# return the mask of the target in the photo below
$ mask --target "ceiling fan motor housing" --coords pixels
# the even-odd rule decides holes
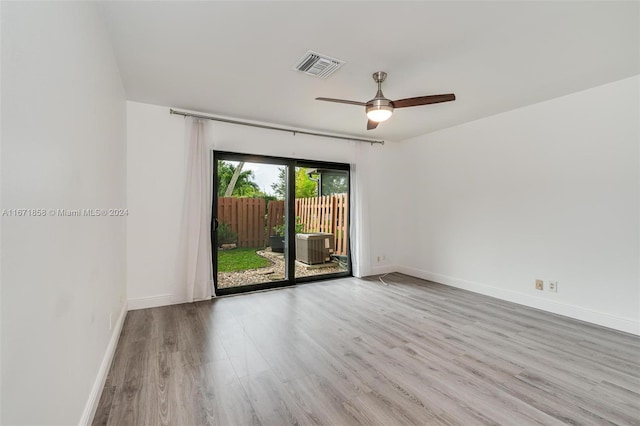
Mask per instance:
[[[383,97],[376,97],[367,103],[366,108],[366,112],[368,117],[372,120],[378,122],[383,121],[389,118],[393,111],[393,106],[390,100]]]

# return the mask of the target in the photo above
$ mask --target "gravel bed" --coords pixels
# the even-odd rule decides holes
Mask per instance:
[[[283,280],[285,275],[285,269],[284,254],[271,252],[269,248],[265,250],[257,251],[257,254],[268,259],[271,263],[269,267],[233,272],[218,272],[218,288],[224,288],[241,286]],[[322,267],[305,265],[297,262],[295,264],[296,277],[312,276],[328,274],[340,272],[344,272],[346,268],[341,267],[335,262],[328,264],[322,265]]]

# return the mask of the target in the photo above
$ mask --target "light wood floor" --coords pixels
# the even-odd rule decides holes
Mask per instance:
[[[640,338],[491,298],[396,274],[387,276],[388,287],[378,281],[349,278],[189,304],[128,312],[94,424],[125,425],[275,425],[298,424],[346,425],[485,424],[521,425],[540,424],[640,425]]]

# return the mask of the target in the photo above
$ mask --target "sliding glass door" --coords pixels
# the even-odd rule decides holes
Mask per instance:
[[[277,160],[239,155],[218,153],[215,157],[214,210],[217,214],[214,219],[214,270],[216,274],[216,293],[221,294],[258,289],[287,284],[290,280],[288,264],[290,260],[287,249],[289,241],[286,231],[287,213],[287,164]]]
[[[349,232],[349,170],[347,165],[221,152],[215,152],[212,237],[216,294],[222,295],[289,285],[305,281],[350,275]]]
[[[296,230],[295,237],[295,278],[331,276],[349,271],[349,171],[315,164],[298,162],[295,171],[296,178],[295,199]]]

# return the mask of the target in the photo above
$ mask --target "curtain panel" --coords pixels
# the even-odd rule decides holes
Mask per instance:
[[[212,247],[211,243],[212,175],[211,151],[207,143],[207,132],[210,124],[205,120],[188,117],[185,120],[185,142],[188,146],[187,171],[182,225],[181,230],[181,244],[179,254],[179,273],[178,282],[183,291],[183,299],[188,302],[210,299],[213,293]]]

